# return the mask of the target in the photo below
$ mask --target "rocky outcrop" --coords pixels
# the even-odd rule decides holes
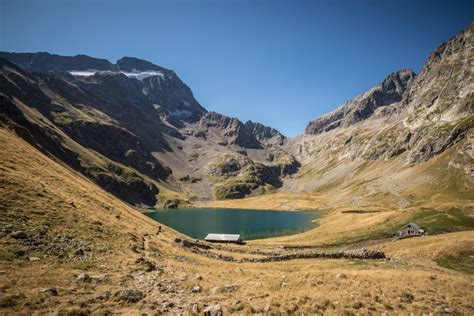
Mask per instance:
[[[260,123],[253,122],[249,120],[244,125],[248,128],[258,141],[263,142],[268,142],[280,145],[283,143],[286,137],[274,128],[264,125]]]
[[[409,69],[404,69],[390,74],[384,81],[363,94],[358,96],[344,104],[336,110],[317,119],[309,123],[305,130],[305,134],[319,134],[340,127],[348,127],[353,125],[372,116],[376,109],[396,103],[402,100],[402,95],[409,84],[415,77],[415,73]]]
[[[280,178],[281,174],[281,168],[277,165],[268,165],[256,162],[245,156],[237,154],[224,154],[211,161],[206,168],[208,175],[219,178],[214,190],[214,194],[217,199],[237,199],[242,198],[251,194],[260,193],[264,193],[268,190],[281,187],[282,183]]]
[[[133,57],[129,57],[125,56],[118,60],[117,59],[116,66],[117,70],[120,70],[128,72],[153,70],[158,71],[164,73],[171,73],[172,71],[160,66],[154,64],[148,61]]]
[[[208,112],[203,116],[199,122],[199,129],[207,133],[211,130],[213,130],[222,136],[226,140],[228,145],[234,144],[246,148],[259,149],[263,147],[249,128],[236,118],[231,118],[215,112]]]
[[[194,122],[207,112],[194,97],[191,89],[173,72],[169,71],[161,75],[148,77],[143,80],[143,86],[142,91],[151,101],[156,110],[165,110],[172,117],[179,120]]]

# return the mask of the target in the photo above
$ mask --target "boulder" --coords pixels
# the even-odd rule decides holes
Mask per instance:
[[[58,292],[56,288],[52,287],[53,288],[47,288],[43,289],[43,293],[53,296],[57,296],[58,294]]]
[[[127,290],[122,290],[118,292],[118,298],[119,300],[133,303],[140,301],[144,296],[143,292],[133,289],[125,289]]]
[[[86,273],[82,273],[78,275],[76,279],[76,282],[80,282],[87,283],[91,281],[91,277],[87,274]]]
[[[204,315],[207,316],[221,316],[222,314],[222,309],[220,305],[218,304],[214,304],[216,305],[211,305],[206,307],[203,312]]]
[[[26,233],[27,232],[21,231],[16,231],[12,233],[11,232],[10,236],[15,239],[26,239],[28,237]]]

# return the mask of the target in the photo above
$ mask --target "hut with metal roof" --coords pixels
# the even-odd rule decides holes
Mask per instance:
[[[205,237],[205,241],[211,242],[215,242],[234,243],[242,243],[242,239],[241,239],[239,234],[224,234],[210,233]]]

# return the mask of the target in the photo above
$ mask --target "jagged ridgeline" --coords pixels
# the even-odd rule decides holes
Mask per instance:
[[[338,193],[338,204],[365,204],[382,198],[387,205],[406,206],[436,194],[450,197],[465,198],[472,194],[473,181],[474,103],[472,70],[473,58],[473,24],[431,53],[419,75],[408,69],[397,71],[387,76],[381,83],[344,104],[332,112],[310,122],[301,136],[287,138],[274,128],[250,121],[246,122],[207,110],[195,99],[191,90],[173,71],[144,60],[125,56],[113,64],[107,60],[81,55],[71,57],[40,53],[0,53],[1,125],[12,130],[51,158],[76,170],[109,192],[129,203],[169,207],[217,199],[235,199],[272,193],[276,191]]]
[[[294,158],[279,147],[286,138],[275,129],[253,122],[242,123],[238,119],[207,111],[194,97],[189,87],[172,71],[137,58],[125,57],[113,64],[106,60],[82,55],[71,57],[54,55],[47,53],[13,53],[1,52],[0,56],[1,74],[2,125],[14,130],[31,144],[52,158],[75,169],[106,190],[127,202],[137,204],[173,206],[189,202],[193,199],[238,198],[273,190],[282,184],[281,178],[297,171],[298,164]],[[218,163],[231,172],[209,172]],[[230,157],[247,162],[239,169],[235,169],[235,163]]]

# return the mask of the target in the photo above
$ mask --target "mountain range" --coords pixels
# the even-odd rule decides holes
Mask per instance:
[[[195,98],[191,90],[173,71],[138,58],[123,57],[114,64],[107,60],[81,55],[71,57],[44,53],[22,53],[0,52],[0,82],[1,126],[13,131],[43,153],[88,178],[107,191],[128,203],[152,207],[171,207],[250,197],[268,197],[275,193],[299,193],[338,194],[337,200],[332,199],[325,205],[377,205],[382,198],[388,205],[404,207],[424,201],[429,202],[434,194],[441,200],[473,198],[474,85],[472,76],[474,24],[436,49],[429,57],[419,75],[407,68],[394,72],[366,92],[346,102],[335,110],[308,123],[303,135],[287,138],[274,128],[208,111]]]

